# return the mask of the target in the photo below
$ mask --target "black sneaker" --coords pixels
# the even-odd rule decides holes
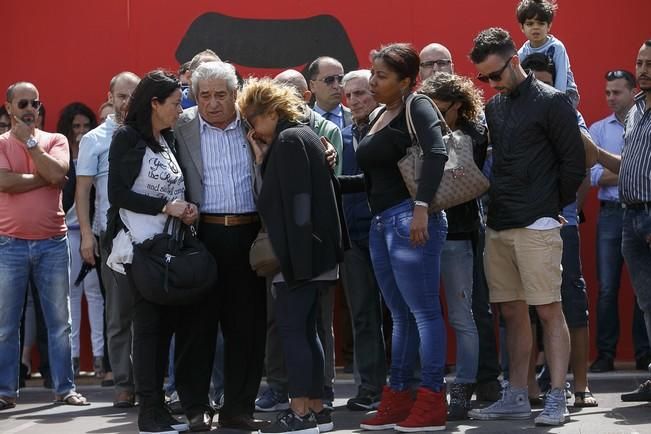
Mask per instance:
[[[276,421],[270,425],[257,431],[260,434],[314,434],[319,434],[319,430],[316,419],[315,414],[311,411],[302,417],[296,414],[291,408],[280,413]]]
[[[141,407],[138,417],[138,424],[139,434],[178,434],[178,431],[170,426],[159,421],[159,412],[156,408],[142,409]]]
[[[614,370],[614,363],[612,359],[600,356],[589,366],[589,371],[593,373],[598,373],[609,372]]]
[[[498,380],[491,380],[479,383],[478,383],[475,389],[475,392],[477,401],[494,402],[498,401],[501,397],[502,387]]]
[[[358,389],[358,392],[356,396],[348,400],[346,405],[349,410],[354,411],[368,411],[377,409],[379,406],[381,398],[381,393],[373,392],[367,389],[360,386]]]
[[[332,411],[324,407],[320,413],[314,413],[319,431],[321,433],[332,431],[334,427],[333,421],[331,415]]]
[[[647,380],[641,384],[634,392],[626,393],[621,395],[621,400],[625,402],[638,402],[651,401],[651,380]]]

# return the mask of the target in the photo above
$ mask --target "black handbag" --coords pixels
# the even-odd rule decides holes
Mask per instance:
[[[214,286],[217,279],[217,265],[212,255],[206,248],[201,241],[197,239],[193,227],[184,224],[179,220],[170,216],[166,222],[163,232],[141,243],[134,243],[132,264],[128,270],[137,291],[147,300],[153,303],[164,305],[186,305],[196,303],[209,293]],[[168,233],[169,228],[172,221],[172,232]]]

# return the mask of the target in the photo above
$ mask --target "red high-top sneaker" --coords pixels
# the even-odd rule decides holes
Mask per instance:
[[[410,390],[400,391],[395,391],[388,386],[384,386],[381,401],[378,409],[375,415],[370,418],[363,420],[359,427],[366,430],[382,430],[394,428],[398,422],[400,422],[407,418],[414,403]]]
[[[395,425],[395,430],[403,432],[437,431],[445,429],[447,413],[447,407],[445,390],[437,392],[432,391],[421,386],[418,390],[416,400],[407,418]]]

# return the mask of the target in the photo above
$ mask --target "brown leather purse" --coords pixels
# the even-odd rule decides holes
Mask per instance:
[[[412,140],[412,145],[407,149],[406,154],[398,163],[399,169],[410,195],[415,198],[420,180],[423,155],[415,130],[411,113],[411,105],[415,97],[426,98],[432,105],[441,120],[441,126],[448,155],[448,160],[445,165],[444,173],[434,198],[428,207],[430,213],[450,208],[476,198],[480,196],[487,191],[490,185],[489,181],[477,166],[474,160],[472,138],[460,131],[451,131],[435,103],[425,95],[416,95],[412,93],[407,99],[405,109],[408,129]]]

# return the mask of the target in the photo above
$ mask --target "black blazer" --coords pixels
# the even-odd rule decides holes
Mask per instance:
[[[131,188],[140,172],[144,155],[148,144],[138,131],[129,126],[122,126],[115,133],[112,140],[109,153],[108,194],[110,205],[107,215],[107,229],[104,241],[109,247],[118,231],[124,227],[119,215],[119,209],[123,208],[139,213],[153,215],[159,214],[167,202],[166,198],[158,198],[133,192]],[[175,153],[173,130],[165,130],[162,134],[171,150]]]
[[[278,127],[278,134],[271,146],[261,168],[263,181],[257,204],[258,210],[267,229],[273,249],[279,260],[284,279],[289,287],[296,287],[333,268],[343,260],[344,242],[341,236],[346,232],[332,179],[331,171],[326,162],[323,148],[317,135],[307,126],[281,122]]]

